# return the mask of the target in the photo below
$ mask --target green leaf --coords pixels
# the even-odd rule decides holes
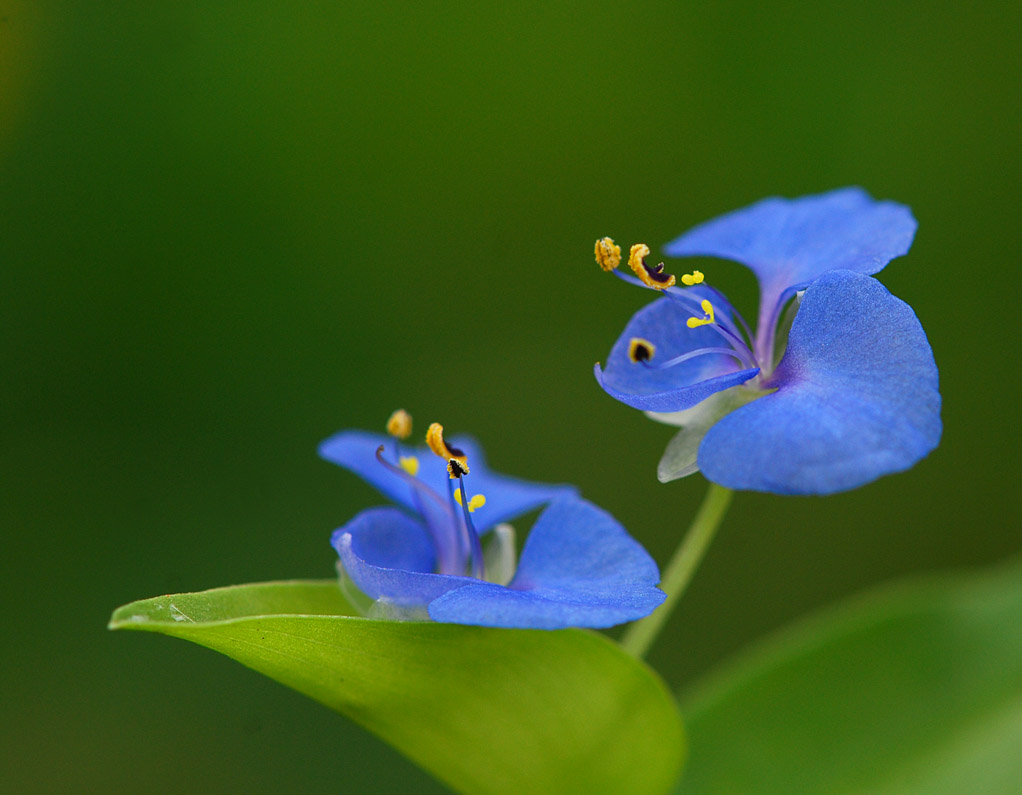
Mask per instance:
[[[1022,777],[1022,567],[1016,564],[982,575],[932,577],[880,589],[801,624],[766,643],[708,679],[683,700],[692,756],[677,792],[684,793],[924,793],[1018,793]]]
[[[680,717],[672,696],[655,673],[600,634],[581,630],[504,630],[420,622],[385,621],[354,617],[334,581],[265,583],[153,598],[125,605],[114,612],[110,628],[151,631],[186,639],[223,653],[339,711],[375,733],[456,790],[468,793],[664,793],[676,782],[685,747]]]

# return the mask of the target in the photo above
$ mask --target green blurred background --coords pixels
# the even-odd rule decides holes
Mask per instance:
[[[315,458],[317,441],[343,427],[379,428],[394,407],[480,437],[498,469],[538,479],[573,482],[620,518],[663,563],[705,491],[701,477],[665,486],[655,480],[655,464],[671,433],[601,393],[590,372],[646,295],[603,275],[591,260],[596,237],[661,244],[697,222],[771,194],[800,195],[854,183],[911,205],[921,224],[913,251],[880,277],[918,312],[941,367],[945,431],[942,447],[911,471],[827,500],[742,494],[651,662],[678,687],[760,635],[823,603],[902,573],[991,563],[1022,550],[1014,491],[1018,482],[1015,343],[1022,124],[1017,4],[845,3],[679,3],[31,2],[0,2],[0,380],[3,638],[0,773],[12,792],[440,792],[427,776],[345,719],[211,652],[166,638],[108,633],[104,624],[115,605],[155,594],[276,578],[332,576],[330,530],[379,498],[354,477]],[[746,310],[755,306],[755,281],[737,265],[705,262],[703,269]]]

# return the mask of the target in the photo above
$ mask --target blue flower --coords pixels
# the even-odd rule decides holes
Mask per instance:
[[[661,296],[634,315],[610,353],[606,369],[595,368],[596,379],[610,395],[658,420],[684,428],[669,444],[657,471],[665,482],[701,470],[708,479],[725,487],[785,494],[826,494],[854,488],[884,475],[908,469],[937,446],[942,432],[937,370],[926,335],[911,308],[870,276],[910,248],[917,224],[908,208],[890,201],[876,201],[860,188],[848,188],[792,200],[771,198],[700,225],[665,246],[669,256],[713,256],[737,261],[753,270],[760,282],[761,298],[756,334],[722,294],[708,285],[699,270],[681,277],[682,288],[663,267],[646,265],[649,248],[634,245],[628,261],[636,277],[616,273],[621,251],[608,237],[596,243],[597,262],[626,280],[661,292]]]
[[[331,542],[339,555],[342,573],[385,614],[427,618],[442,622],[499,627],[550,629],[570,627],[606,627],[648,616],[664,599],[655,562],[610,514],[577,496],[574,487],[534,484],[488,471],[479,446],[467,438],[445,443],[440,425],[430,427],[429,448],[409,449],[399,439],[408,433],[391,421],[392,438],[359,431],[344,431],[321,443],[320,456],[359,475],[399,505],[368,509],[334,532]],[[506,522],[543,505],[549,505],[535,523],[515,567],[514,534]],[[485,551],[480,536],[489,542]]]

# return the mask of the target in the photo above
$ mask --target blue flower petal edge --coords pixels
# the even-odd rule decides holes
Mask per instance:
[[[422,570],[424,559],[416,560],[415,570],[388,569],[383,563],[392,562],[388,546],[402,535],[413,549],[428,540],[426,530],[397,509],[385,508],[367,510],[334,534],[332,541],[346,570],[358,587],[373,599],[383,599],[400,606],[425,606],[433,621],[494,627],[549,629],[573,627],[607,627],[644,617],[663,602],[665,594],[657,588],[659,573],[654,561],[611,515],[579,497],[559,497],[540,516],[526,541],[516,575],[507,587],[464,576],[445,575]],[[367,536],[387,537],[384,544]]]
[[[569,627],[601,628],[645,617],[667,598],[657,587],[660,575],[654,561],[611,515],[576,495],[573,488],[529,483],[486,471],[478,447],[462,441],[456,445],[466,456],[470,472],[457,482],[459,487],[471,484],[471,494],[487,498],[471,512],[455,504],[452,481],[442,459],[422,450],[418,466],[402,467],[410,451],[386,436],[346,431],[323,443],[324,456],[352,470],[403,505],[368,509],[334,532],[331,539],[346,578],[387,613],[426,618],[442,622],[506,628],[559,629]],[[476,569],[482,555],[475,526],[494,526],[494,515],[511,519],[542,504],[548,504],[528,536],[517,569],[507,585],[489,581],[484,567]],[[491,544],[509,538],[506,527],[491,535]]]
[[[880,271],[893,259],[908,253],[918,225],[908,207],[891,201],[877,201],[861,188],[849,187],[822,194],[790,199],[771,197],[698,226],[666,245],[664,251],[669,256],[714,256],[739,262],[754,270],[760,282],[764,305],[773,302],[787,289],[800,289],[827,271],[841,269],[871,275]]]
[[[424,606],[447,591],[475,582],[471,577],[432,573],[436,557],[431,548],[429,534],[424,525],[392,506],[365,510],[343,527],[334,532],[331,541],[347,574],[361,591],[374,600],[383,600],[401,607]]]
[[[488,468],[479,444],[469,437],[455,437],[451,443],[466,452],[472,467],[470,481],[475,492],[485,494],[489,502],[488,510],[479,514],[476,529],[483,534],[497,524],[508,521],[546,504],[559,495],[576,493],[576,487],[565,484],[541,484],[495,473]],[[421,507],[408,483],[395,478],[375,461],[375,452],[382,444],[387,452],[393,448],[395,440],[391,436],[349,429],[338,433],[319,444],[319,455],[326,460],[344,467],[375,487],[388,498],[418,513]],[[405,455],[414,456],[420,463],[419,479],[440,496],[446,495],[448,476],[444,462],[424,447],[403,448]]]
[[[628,356],[629,343],[634,337],[657,341],[656,358],[668,360],[699,349],[707,349],[720,344],[720,338],[710,329],[705,327],[689,330],[683,336],[672,332],[679,327],[684,328],[686,319],[692,315],[684,307],[664,296],[641,309],[633,316],[611,351],[604,371],[598,363],[593,371],[602,388],[616,399],[640,410],[660,412],[678,411],[695,405],[713,393],[747,381],[757,375],[758,369],[743,368],[733,355],[710,354],[693,358],[666,369],[653,369],[635,365]]]
[[[820,277],[806,291],[790,332],[787,349],[774,377],[775,391],[725,416],[708,431],[698,451],[698,465],[708,479],[727,487],[790,494],[827,494],[857,487],[882,476],[909,468],[937,446],[942,433],[937,369],[928,340],[912,309],[872,278],[847,271],[835,271]]]

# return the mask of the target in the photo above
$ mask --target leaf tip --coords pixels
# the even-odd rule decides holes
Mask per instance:
[[[108,621],[107,626],[107,630],[115,630],[129,628],[133,625],[147,622],[148,618],[145,615],[131,612],[125,609],[128,605],[115,610]]]
[[[163,606],[156,600],[143,600],[122,605],[114,610],[107,624],[107,630],[113,630],[139,628],[143,625],[149,625],[157,622],[159,617],[152,615],[154,610],[158,611]]]

